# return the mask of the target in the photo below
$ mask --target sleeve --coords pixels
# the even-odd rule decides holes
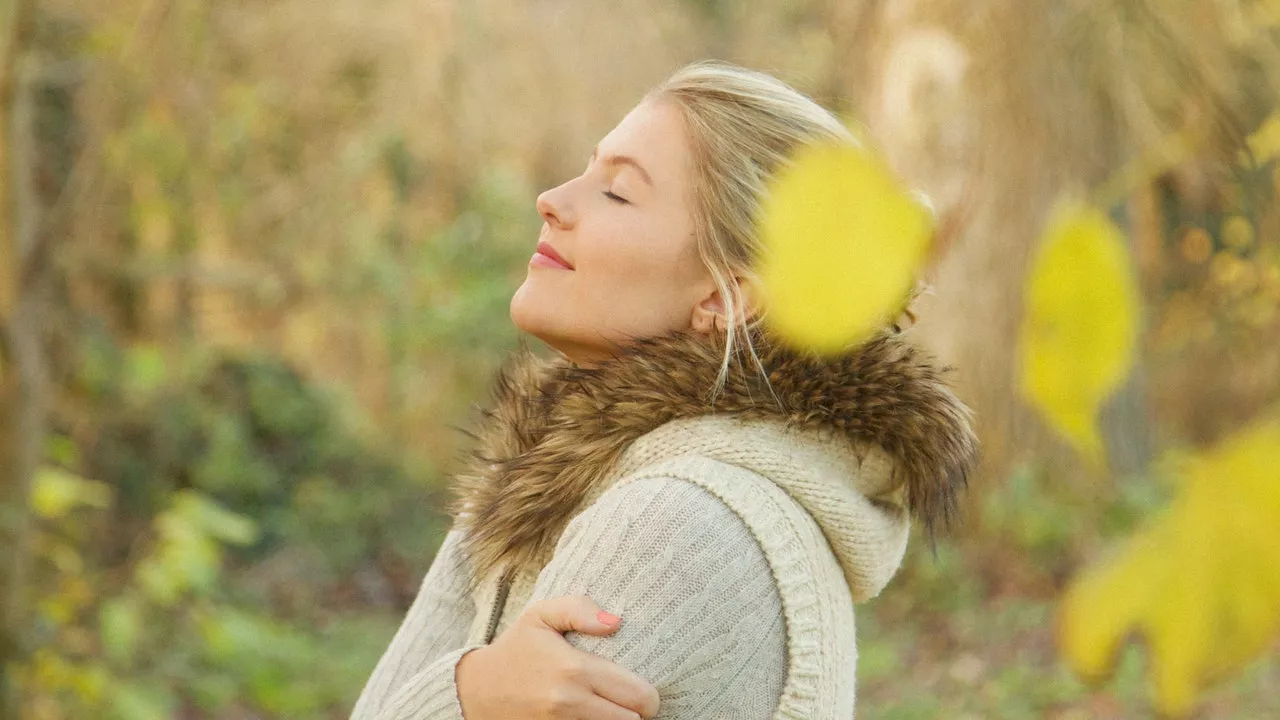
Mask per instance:
[[[460,531],[453,530],[448,533],[422,583],[418,594],[400,627],[373,672],[352,712],[351,720],[389,720],[414,718],[436,720],[462,720],[454,673],[457,662],[465,653],[481,646],[464,646],[467,632],[475,616],[474,604],[467,591],[465,561],[459,549]]]
[[[761,547],[741,518],[713,494],[687,481],[666,477],[641,479],[610,489],[568,525],[551,561],[541,572],[529,603],[561,595],[587,594],[601,607],[624,618],[619,631],[604,638],[568,632],[566,638],[577,647],[627,667],[653,683],[659,692],[661,720],[691,720],[711,717],[772,718],[781,696],[787,669],[786,629],[777,585]]]

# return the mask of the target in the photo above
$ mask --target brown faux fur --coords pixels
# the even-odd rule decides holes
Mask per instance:
[[[796,351],[757,332],[752,339],[769,380],[767,386],[745,349],[734,358],[723,390],[712,403],[710,393],[721,366],[721,351],[704,337],[679,333],[637,341],[594,368],[581,368],[563,359],[539,360],[525,347],[499,376],[494,389],[493,408],[485,411],[471,469],[457,477],[455,512],[464,531],[463,549],[471,561],[475,582],[499,568],[515,569],[548,556],[563,530],[593,488],[607,479],[623,452],[636,439],[668,421],[713,413],[737,414],[749,418],[778,418],[793,426],[832,428],[854,440],[876,443],[895,459],[896,482],[905,484],[906,505],[932,536],[937,525],[949,525],[977,453],[977,442],[970,425],[971,412],[947,387],[941,377],[949,368],[936,368],[920,351],[888,330],[842,355],[830,359]]]

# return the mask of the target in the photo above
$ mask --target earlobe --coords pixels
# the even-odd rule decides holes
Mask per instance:
[[[692,329],[696,332],[704,334],[710,332],[716,323],[716,314],[708,310],[701,305],[697,305],[694,309],[692,316]]]
[[[718,332],[722,333],[727,331],[727,321],[726,316],[720,313],[700,312],[695,313],[693,325],[693,329],[698,332],[703,334],[710,333],[713,329]]]
[[[694,330],[700,333],[709,333],[713,328],[723,330],[725,325],[724,308],[718,290],[714,290],[693,308],[692,325]]]

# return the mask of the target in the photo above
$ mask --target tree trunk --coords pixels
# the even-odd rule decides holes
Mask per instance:
[[[29,493],[39,459],[47,404],[47,380],[42,355],[40,273],[30,269],[47,266],[35,256],[48,251],[39,244],[39,203],[34,185],[34,101],[25,50],[32,36],[32,2],[22,0],[0,2],[0,234],[0,349],[0,718],[18,718],[20,701],[14,674],[27,657],[27,577],[31,555]]]

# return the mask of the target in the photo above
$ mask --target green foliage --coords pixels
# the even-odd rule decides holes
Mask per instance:
[[[221,678],[202,687],[202,703],[212,708],[225,707],[237,699],[248,700],[263,711],[282,717],[314,716],[349,701],[350,689],[359,686],[368,675],[370,664],[383,649],[380,641],[388,632],[385,624],[372,626],[355,618],[318,630],[306,630],[251,611],[227,607],[200,614],[195,624],[204,643],[205,660],[210,664],[205,678]]]
[[[104,602],[99,610],[99,631],[105,655],[110,661],[121,664],[128,664],[133,658],[143,626],[142,607],[137,596],[130,595],[113,598]]]
[[[23,674],[26,691],[59,711],[39,717],[169,718],[184,705],[214,714],[252,712],[272,717],[323,718],[347,707],[389,638],[398,612],[361,614],[345,610],[339,602],[387,603],[388,596],[353,597],[355,576],[378,579],[393,602],[404,603],[425,570],[445,523],[433,490],[350,429],[334,401],[280,361],[200,352],[172,364],[153,348],[123,349],[101,340],[86,353],[82,379],[98,422],[96,441],[82,449],[65,436],[52,436],[46,446],[49,463],[38,475],[31,502],[41,520],[39,607],[44,648]],[[282,576],[259,567],[288,567]],[[65,468],[82,467],[91,480]]]
[[[177,701],[172,691],[158,685],[146,683],[124,682],[115,689],[109,711],[113,720],[161,720],[172,717],[177,705]]]
[[[1077,535],[1080,500],[1071,497],[1069,488],[1060,488],[1057,493],[1048,484],[1047,474],[1035,464],[1025,463],[1009,475],[1001,485],[983,496],[982,519],[987,531],[1021,552],[1027,553],[1034,564],[1041,566],[1060,563],[1064,557],[1069,557],[1073,537]]]
[[[251,521],[224,510],[211,501],[190,490],[174,493],[173,505],[156,518],[155,525],[159,536],[155,552],[136,567],[137,582],[148,599],[162,606],[171,606],[189,592],[204,594],[212,589],[221,565],[223,544],[246,545],[256,538],[256,528]]]
[[[931,549],[926,538],[917,535],[909,544],[903,566],[899,574],[902,583],[911,587],[915,603],[920,611],[932,614],[945,614],[975,604],[984,592],[980,580],[966,563],[964,554],[958,546],[951,544],[941,544]]]
[[[121,519],[129,526],[162,513],[174,494],[196,489],[236,513],[256,519],[258,539],[240,543],[236,558],[257,560],[290,547],[314,548],[330,563],[329,573],[348,573],[361,562],[388,552],[422,568],[422,556],[406,556],[415,547],[429,547],[444,520],[434,508],[432,487],[410,477],[396,462],[373,450],[339,419],[335,402],[278,360],[263,358],[210,357],[173,372],[173,379],[140,397],[135,384],[102,385],[101,404],[119,409],[113,413],[104,408],[98,442],[85,457],[92,475],[118,489]],[[173,525],[220,522],[204,505],[194,504],[187,504],[170,511],[190,514]],[[190,542],[181,552],[208,565],[208,550]],[[411,545],[391,548],[387,540],[394,533]],[[420,502],[403,502],[417,494]]]

